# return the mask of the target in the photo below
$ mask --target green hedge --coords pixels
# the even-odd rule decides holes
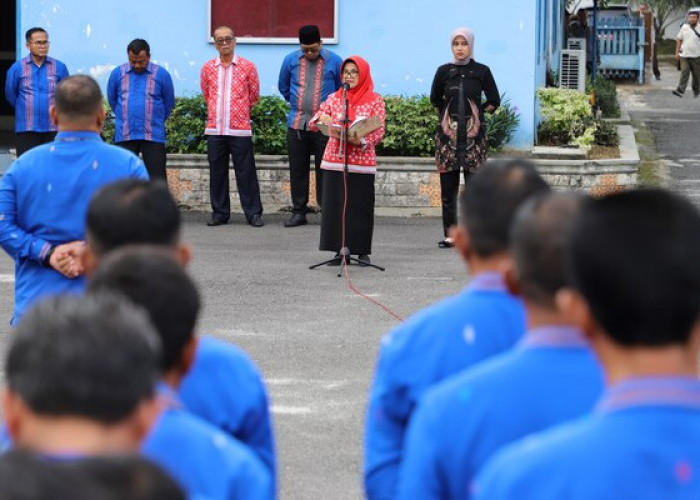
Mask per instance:
[[[386,106],[386,134],[376,151],[381,155],[404,156],[422,156],[429,157],[434,154],[434,135],[437,123],[437,116],[427,96],[402,97],[398,96],[386,96],[385,100]],[[168,153],[206,153],[206,142],[204,134],[206,118],[206,104],[201,96],[177,98],[173,113],[166,123],[167,149]],[[259,154],[286,154],[286,115],[288,111],[288,104],[279,96],[263,96],[258,104],[253,108],[251,117],[254,134],[255,151]],[[486,115],[487,135],[492,150],[498,150],[508,142],[519,123],[519,116],[517,108],[512,107],[506,98],[502,106],[493,115]],[[112,114],[108,111],[108,118],[103,131],[103,135],[107,141],[114,141],[114,122]]]

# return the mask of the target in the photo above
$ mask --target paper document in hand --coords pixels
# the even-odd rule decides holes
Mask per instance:
[[[355,135],[360,138],[381,127],[382,125],[380,117],[376,115],[368,117],[359,117],[350,125],[348,130],[351,135]],[[319,123],[317,122],[317,127],[323,134],[328,136],[331,135],[331,130],[341,131],[341,125],[337,124],[328,125]]]

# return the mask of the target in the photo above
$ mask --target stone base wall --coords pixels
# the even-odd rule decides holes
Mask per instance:
[[[408,210],[413,214],[438,215],[441,206],[440,179],[431,158],[380,158],[376,182],[376,206],[379,213],[389,214]],[[637,165],[618,160],[579,162],[558,162],[551,160],[542,160],[535,163],[543,176],[556,190],[579,190],[598,196],[635,187],[637,183]],[[192,210],[209,211],[209,173],[206,155],[168,155],[168,180],[172,191],[181,207]],[[257,156],[256,162],[263,206],[268,214],[291,205],[288,161],[286,156]],[[231,203],[233,211],[240,211],[240,203],[236,187],[234,172],[231,168],[230,175]],[[310,204],[315,206],[315,177],[312,168],[310,192]]]

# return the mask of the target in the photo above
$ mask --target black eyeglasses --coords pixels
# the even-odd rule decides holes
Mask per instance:
[[[218,45],[224,45],[233,43],[234,39],[234,37],[229,36],[229,37],[216,38],[215,43]]]
[[[32,44],[40,46],[46,46],[50,44],[50,41],[48,40],[39,40],[31,42]]]

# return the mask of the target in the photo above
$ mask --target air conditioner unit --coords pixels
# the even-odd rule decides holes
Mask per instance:
[[[585,38],[569,38],[567,41],[567,49],[572,50],[579,50],[586,51],[586,43],[587,43]]]
[[[581,50],[563,50],[561,54],[560,63],[559,87],[563,88],[574,89],[585,93],[586,63],[586,52]]]

